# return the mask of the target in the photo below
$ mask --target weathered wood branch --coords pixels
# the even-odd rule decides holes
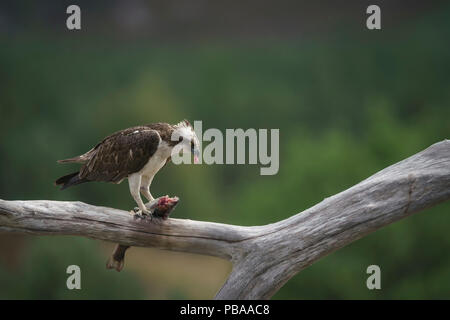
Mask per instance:
[[[80,202],[40,201],[0,201],[0,231],[25,233],[39,235],[74,235],[120,243],[124,245],[150,247],[216,256],[232,261],[233,269],[227,281],[216,295],[216,299],[268,299],[291,277],[324,256],[384,226],[450,198],[450,140],[445,140],[431,146],[425,150],[377,173],[356,185],[336,195],[325,199],[313,207],[282,221],[264,226],[246,227],[181,219],[169,219],[158,225],[146,220],[135,220],[126,211],[90,205]]]

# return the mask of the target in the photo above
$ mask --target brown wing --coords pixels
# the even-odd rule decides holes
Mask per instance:
[[[79,175],[82,180],[84,178],[90,181],[119,182],[130,174],[141,170],[156,151],[160,141],[160,137],[157,131],[144,127],[134,127],[117,132],[106,138],[93,149],[92,155],[88,162],[82,166]]]

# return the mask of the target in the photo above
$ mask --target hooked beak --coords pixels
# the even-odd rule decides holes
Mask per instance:
[[[194,164],[198,164],[199,162],[199,157],[200,153],[198,149],[196,148],[192,150],[192,153],[194,157]]]

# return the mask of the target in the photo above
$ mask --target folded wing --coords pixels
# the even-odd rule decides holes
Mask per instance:
[[[134,127],[116,133],[106,138],[85,155],[89,154],[89,158],[81,168],[78,178],[92,181],[119,182],[125,178],[130,174],[141,170],[156,151],[161,140],[158,132],[147,127]]]

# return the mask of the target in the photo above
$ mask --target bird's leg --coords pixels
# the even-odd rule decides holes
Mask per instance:
[[[131,212],[132,214],[140,216],[144,215],[148,215],[151,213],[150,212],[146,207],[143,202],[140,195],[141,177],[139,174],[133,174],[128,177],[130,192],[131,194],[138,206],[138,210],[134,210],[134,214],[133,212]]]
[[[151,218],[159,218],[161,217],[157,214],[158,210],[159,200],[155,201],[154,197],[151,195],[150,190],[150,186],[153,179],[153,177],[146,176],[142,176],[141,181],[140,191],[149,202],[146,204],[146,208],[150,210],[152,212],[151,214]]]
[[[149,202],[152,202],[154,199],[150,192],[150,186],[153,179],[153,177],[143,176],[142,176],[141,180],[140,191]]]

